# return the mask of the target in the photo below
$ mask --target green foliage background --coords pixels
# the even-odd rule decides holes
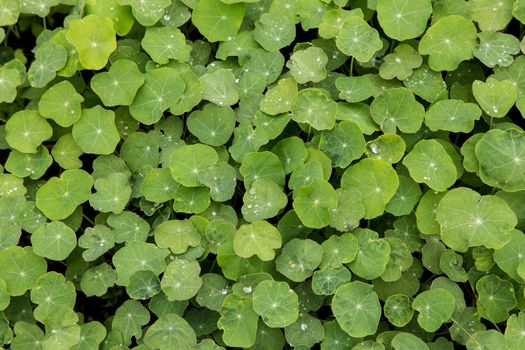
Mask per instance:
[[[525,350],[525,133],[521,127],[525,110],[525,0],[0,0],[0,325],[0,346],[7,349],[141,349],[347,349],[444,350],[455,349]]]

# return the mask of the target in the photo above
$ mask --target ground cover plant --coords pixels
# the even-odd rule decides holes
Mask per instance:
[[[521,128],[525,107],[525,0],[71,0],[0,0],[0,289],[0,346],[15,350],[109,349],[216,350],[221,348],[359,350],[525,349],[525,193],[525,133]]]

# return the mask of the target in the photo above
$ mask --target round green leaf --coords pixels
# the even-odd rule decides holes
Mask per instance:
[[[388,297],[383,307],[385,316],[387,317],[390,323],[397,327],[403,327],[410,322],[413,316],[414,312],[412,308],[412,298],[406,295],[402,294],[395,294]]]
[[[150,347],[162,350],[167,350],[172,348],[173,344],[185,348],[191,348],[197,344],[196,336],[194,331],[187,321],[180,316],[173,314],[168,314],[162,316],[149,327],[144,337],[144,343]]]
[[[454,298],[452,294],[446,290],[441,288],[433,288],[433,289],[425,291],[417,295],[412,304],[413,309],[419,312],[417,319],[419,325],[427,332],[435,332],[443,323],[448,321],[454,312],[455,304]]]
[[[254,34],[254,38],[266,51],[277,51],[291,44],[295,38],[296,33],[295,24],[290,17],[280,13],[263,13],[255,24]]]
[[[401,132],[408,133],[414,133],[419,130],[425,116],[425,112],[424,108],[415,98],[411,91],[405,88],[392,88],[385,91],[374,99],[370,107],[372,117],[385,133],[395,133],[397,127]]]
[[[245,188],[250,188],[255,180],[264,179],[270,180],[281,186],[284,185],[285,179],[284,180],[285,175],[279,158],[271,152],[266,151],[262,152],[253,152],[246,154],[239,169],[240,174],[243,176]]]
[[[435,103],[427,110],[425,117],[425,123],[431,131],[444,130],[454,132],[460,132],[467,133],[473,130],[475,121],[481,117],[481,109],[476,105],[472,103],[466,103],[461,100],[449,99],[451,100],[442,100]]]
[[[201,241],[201,236],[191,221],[185,220],[168,220],[159,225],[154,232],[155,237],[155,241],[160,248],[168,248],[175,254],[181,254],[186,252],[189,247],[197,247]]]
[[[233,248],[236,254],[241,257],[246,258],[256,255],[260,259],[264,261],[272,260],[274,258],[275,254],[274,250],[280,248],[282,243],[281,236],[277,229],[266,221],[257,221],[250,224],[242,225],[237,231],[233,239]]]
[[[490,195],[482,196],[469,188],[459,187],[448,192],[440,201],[436,211],[436,218],[441,228],[440,236],[443,242],[451,248],[460,252],[464,252],[470,247],[483,245],[488,248],[497,249],[503,247],[511,238],[511,231],[517,222],[515,214],[508,206],[505,201],[495,196]]]
[[[55,221],[45,224],[36,230],[31,236],[31,242],[35,254],[49,259],[58,261],[63,260],[71,253],[76,246],[77,242],[75,232],[65,224],[59,221]]]
[[[361,229],[355,233],[359,244],[357,255],[355,259],[349,265],[350,270],[356,275],[365,279],[371,280],[377,278],[385,273],[387,265],[390,259],[391,248],[388,242],[384,239],[380,238],[376,232],[366,229]]]
[[[316,178],[309,184],[298,188],[293,193],[293,207],[297,215],[306,227],[315,228],[321,228],[329,225],[331,219],[329,210],[337,207],[337,194],[329,182]]]
[[[35,49],[35,59],[32,63],[27,72],[27,78],[32,87],[41,88],[45,86],[56,77],[56,72],[63,68],[67,61],[67,52],[64,46],[55,43],[51,41],[47,41]]]
[[[351,274],[349,270],[345,267],[339,267],[337,268],[328,268],[315,271],[312,278],[312,289],[316,294],[321,295],[332,295],[338,287],[346,283],[350,282],[351,278]]]
[[[481,107],[489,116],[496,118],[502,118],[507,114],[516,101],[517,93],[514,83],[508,80],[499,81],[494,78],[488,78],[486,82],[484,82],[477,80],[473,82],[472,89],[474,96]]]
[[[365,218],[369,219],[374,218],[382,214],[386,205],[392,198],[395,194],[399,185],[399,180],[397,174],[391,166],[383,160],[367,158],[347,168],[341,179],[341,187],[346,189],[349,188],[354,188],[360,191],[363,196],[363,202],[365,206]]]
[[[169,7],[173,3],[169,0],[152,0],[148,1],[136,0],[122,0],[118,2],[121,4],[130,5],[132,10],[133,16],[141,25],[146,26],[152,26],[162,18],[166,13],[165,9]]]
[[[379,71],[379,76],[384,79],[391,79],[396,78],[400,80],[404,80],[411,76],[414,69],[420,67],[423,61],[421,55],[410,45],[402,43],[395,48],[393,52],[383,57],[384,62],[381,65]]]
[[[115,242],[115,234],[111,229],[104,225],[98,225],[85,229],[84,233],[79,239],[78,245],[82,248],[87,249],[81,254],[85,261],[94,261],[105,253],[114,246]]]
[[[487,275],[480,278],[476,283],[476,289],[478,296],[476,305],[480,316],[494,323],[499,323],[508,319],[509,315],[509,311],[516,307],[517,303],[513,286],[511,282],[494,275]]]
[[[189,116],[187,120],[187,126],[189,131],[198,138],[200,142],[212,146],[220,146],[226,143],[230,138],[235,127],[235,114],[230,107],[221,107],[214,104],[206,104],[202,110],[193,111]]]
[[[249,222],[253,222],[259,220],[267,219],[275,216],[287,205],[288,201],[287,197],[279,186],[274,181],[263,178],[254,181],[248,191],[246,191],[243,197],[243,205],[241,209],[242,214],[245,220]]]
[[[257,324],[259,316],[252,308],[252,298],[241,296],[234,293],[227,296],[224,301],[220,311],[221,315],[217,323],[217,327],[223,330],[222,338],[226,345],[234,347],[250,347],[254,345],[256,340]]]
[[[474,56],[480,60],[485,66],[492,68],[498,65],[498,66],[507,67],[513,62],[514,58],[513,55],[520,53],[520,43],[518,39],[512,35],[498,32],[482,32],[477,35],[481,43],[474,49]]]
[[[331,308],[341,328],[352,337],[363,337],[369,335],[373,335],[377,329],[381,315],[381,307],[377,295],[373,290],[371,285],[358,281],[354,281],[341,286],[337,289],[332,300]]]
[[[420,338],[413,334],[404,332],[400,332],[392,338],[391,344],[393,349],[398,350],[428,350],[429,348],[427,344]]]
[[[82,96],[76,92],[76,90],[72,84],[68,81],[63,81],[56,84],[44,92],[40,99],[39,106],[39,113],[43,116],[51,119],[61,126],[68,127],[74,124],[81,117],[81,103],[85,100]]]
[[[473,20],[477,22],[482,31],[498,31],[505,28],[512,18],[512,13],[514,1],[508,0],[503,0],[496,2],[488,0],[471,0],[469,4],[470,13]]]
[[[199,77],[202,88],[202,98],[220,106],[229,106],[238,102],[239,98],[239,91],[237,85],[237,79],[232,71],[228,69],[219,68],[214,71],[206,73]]]
[[[300,91],[294,98],[291,105],[292,119],[297,122],[302,123],[306,123],[316,130],[331,130],[335,125],[335,119],[337,111],[337,104],[325,94],[322,90],[315,88],[308,88]]]
[[[67,41],[75,47],[81,64],[85,69],[98,70],[103,68],[107,63],[110,55],[116,48],[116,34],[111,19],[98,15],[92,14],[79,19],[75,19],[70,22],[66,35]]]
[[[202,279],[199,277],[201,269],[198,262],[195,260],[190,261],[183,259],[176,259],[169,264],[164,272],[161,282],[161,288],[169,300],[176,300],[180,301],[189,299],[196,295],[202,284]]]
[[[279,282],[271,280],[267,280],[259,283],[253,292],[252,298],[254,311],[261,316],[263,321],[270,327],[275,328],[282,328],[287,326],[296,321],[299,315],[298,295],[292,290],[286,282]]]
[[[47,217],[52,220],[61,220],[66,218],[73,213],[78,206],[88,200],[91,194],[91,188],[93,185],[93,180],[89,174],[85,171],[80,169],[66,170],[59,177],[52,177],[46,183],[40,187],[36,193],[36,206]]]
[[[91,80],[90,85],[93,90],[100,98],[106,107],[107,106],[130,105],[139,89],[144,83],[144,77],[134,62],[126,59],[121,59],[112,63],[108,71],[96,74]]]
[[[371,27],[363,18],[356,16],[351,16],[345,20],[339,34],[336,38],[336,44],[338,49],[347,56],[353,56],[358,62],[366,62],[370,60],[377,51],[381,50],[383,44],[376,29]]]
[[[210,203],[210,190],[205,187],[191,187],[179,186],[175,191],[173,195],[174,202],[173,203],[173,210],[176,212],[193,214],[200,213],[204,211],[209,207]]]
[[[95,179],[94,186],[97,192],[92,194],[89,200],[91,206],[101,212],[111,212],[118,214],[124,210],[130,198],[132,189],[127,175],[123,173],[113,173],[104,178]]]
[[[15,113],[8,119],[5,125],[5,139],[12,148],[24,153],[33,153],[37,152],[37,147],[44,141],[48,139],[52,136],[52,128],[46,120],[35,111],[27,110],[23,110]]]
[[[220,1],[212,0],[200,0],[195,7],[192,13],[192,22],[202,35],[203,35],[211,42],[231,40],[237,33],[239,29],[245,13],[245,5],[242,3],[228,5]]]
[[[198,179],[198,174],[208,171],[208,168],[216,164],[218,160],[218,154],[212,147],[201,144],[195,144],[193,145],[186,145],[179,148],[172,152],[170,159],[169,165],[173,178],[182,185],[188,187],[196,187],[201,185]]]
[[[412,151],[407,154],[403,160],[403,164],[408,168],[411,177],[418,183],[425,183],[431,188],[437,191],[444,191],[454,184],[458,176],[456,168],[452,159],[440,142],[435,139],[419,141],[414,147]]]
[[[7,291],[10,296],[18,296],[22,295],[28,290],[33,288],[36,284],[37,279],[47,271],[47,264],[45,259],[34,254],[32,247],[28,246],[23,248],[19,246],[12,246],[0,250],[0,265],[3,267],[0,271],[0,279],[4,281],[7,287]]]
[[[440,19],[429,27],[419,43],[419,52],[423,55],[430,55],[428,63],[431,69],[437,71],[446,70],[451,71],[455,70],[462,61],[468,60],[473,57],[473,50],[477,44],[477,31],[475,25],[469,20],[464,17],[457,15],[450,15]]]
[[[172,59],[181,62],[187,62],[190,58],[191,47],[186,42],[185,36],[179,29],[172,26],[166,26],[162,27],[151,27],[147,28],[144,37],[141,42],[141,45],[154,61],[160,64],[167,64],[171,58]]]
[[[392,38],[401,41],[418,37],[424,32],[428,20],[432,13],[432,5],[430,0],[378,0],[376,9],[379,23],[387,35]]]
[[[281,253],[276,260],[276,266],[277,270],[286,277],[295,282],[302,282],[312,275],[313,271],[320,265],[323,254],[323,250],[319,244],[309,239],[293,239],[284,246]]]
[[[83,110],[80,119],[73,125],[72,134],[75,141],[80,148],[84,153],[101,154],[111,154],[115,149],[120,140],[120,136],[115,125],[115,113],[111,110],[107,110],[99,106]]]
[[[331,158],[334,165],[345,169],[352,161],[360,158],[364,151],[366,146],[364,137],[360,129],[355,123],[348,121],[342,121],[336,125],[334,129],[327,131],[323,131],[319,143],[319,149],[327,154]]]
[[[168,201],[173,198],[173,192],[178,188],[179,184],[175,181],[171,175],[171,172],[169,168],[155,168],[149,170],[145,175],[143,180],[140,185],[140,190],[146,200],[153,202],[162,203]]]
[[[322,48],[315,47],[308,47],[307,49],[295,51],[290,58],[286,65],[289,69],[291,74],[298,84],[303,84],[309,82],[319,82],[325,79],[327,75],[326,66],[328,58]]]

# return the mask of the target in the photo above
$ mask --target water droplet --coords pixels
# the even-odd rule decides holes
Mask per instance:
[[[373,152],[371,153],[378,154],[380,152],[380,148],[377,144],[373,143],[372,142],[369,146],[371,151]]]
[[[307,324],[303,323],[300,325],[300,327],[302,331],[306,331],[308,327]]]
[[[242,288],[243,292],[246,294],[250,294],[252,291],[252,287],[250,286],[246,286]]]
[[[225,288],[220,291],[220,292],[222,295],[226,295],[228,292],[229,291]]]

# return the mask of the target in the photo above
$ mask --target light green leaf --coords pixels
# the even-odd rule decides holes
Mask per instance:
[[[296,32],[294,21],[289,17],[281,13],[263,13],[255,24],[255,28],[253,32],[254,38],[266,51],[277,51],[291,44],[295,38]]]
[[[16,69],[4,67],[0,67],[0,103],[5,102],[12,103],[15,99],[17,95],[17,86],[21,84],[19,72]],[[2,15],[0,13],[0,22]]]
[[[385,316],[386,316],[390,323],[397,327],[403,327],[410,322],[413,316],[414,312],[412,308],[412,298],[406,295],[402,294],[394,294],[387,298],[383,307]]]
[[[91,80],[90,85],[93,90],[101,99],[105,106],[131,105],[138,90],[144,83],[144,77],[134,62],[126,59],[121,59],[112,63],[108,71],[96,74]]]
[[[271,280],[265,280],[258,284],[254,290],[252,298],[254,311],[261,316],[263,321],[270,327],[275,328],[282,328],[287,326],[296,321],[299,315],[298,295],[292,290],[286,282],[279,282]]]
[[[481,107],[489,116],[496,118],[502,118],[507,114],[516,101],[517,95],[516,88],[512,81],[507,80],[499,81],[494,78],[489,77],[486,82],[484,82],[477,80],[473,82],[472,89],[474,96]]]
[[[202,35],[203,35],[211,42],[232,40],[231,39],[235,37],[240,27],[246,10],[245,5],[241,3],[228,5],[220,1],[212,0],[200,0],[195,7],[192,13],[192,22]]]
[[[5,283],[7,287],[7,291],[10,296],[18,296],[22,295],[28,290],[33,288],[36,284],[37,279],[47,271],[47,264],[45,259],[34,254],[32,247],[28,246],[23,248],[19,246],[12,246],[0,250],[0,265],[3,267],[0,271],[0,277]]]
[[[444,130],[454,132],[459,132],[468,133],[473,130],[475,121],[481,117],[481,109],[475,104],[471,103],[467,103],[461,100],[450,99],[438,101],[430,106],[425,115],[425,123],[431,131]]]
[[[514,1],[510,0],[503,0],[496,2],[489,0],[471,0],[469,3],[470,13],[473,20],[477,22],[482,32],[483,31],[498,31],[504,29],[511,20]]]
[[[99,106],[83,110],[80,119],[73,125],[72,134],[75,141],[80,148],[84,153],[101,154],[111,154],[115,149],[120,140],[120,136],[115,125],[115,116],[113,110],[107,110]]]
[[[497,249],[502,247],[511,239],[510,234],[517,221],[515,214],[508,206],[506,202],[495,196],[490,195],[482,196],[478,193],[468,188],[460,187],[448,192],[440,201],[436,213],[436,218],[441,228],[441,238],[445,244],[457,251],[464,252],[470,247],[483,245],[488,248]]]
[[[59,125],[63,127],[69,127],[79,120],[81,116],[81,104],[85,99],[79,94],[78,94],[75,88],[69,81],[66,80],[54,85],[44,92],[39,101],[38,110],[41,115],[54,121]]]
[[[79,239],[78,245],[82,248],[87,249],[81,254],[85,261],[94,261],[115,246],[115,233],[111,229],[104,225],[99,224],[92,227],[86,228],[83,235]]]
[[[279,272],[289,279],[295,282],[302,282],[312,275],[314,270],[319,266],[322,260],[323,250],[319,244],[309,239],[293,239],[285,245],[281,253],[276,260],[276,267]]]
[[[338,49],[344,54],[348,56],[353,56],[358,62],[367,62],[373,58],[374,54],[382,48],[383,44],[376,29],[371,27],[363,18],[356,16],[351,16],[345,20],[341,30],[339,34],[336,38],[336,44]]]
[[[101,212],[111,212],[118,214],[124,210],[130,198],[132,189],[127,175],[123,173],[113,173],[104,178],[95,179],[94,186],[97,192],[92,194],[89,200],[91,206]]]
[[[201,241],[201,236],[191,221],[185,220],[167,220],[157,227],[154,233],[155,237],[155,241],[160,248],[168,248],[175,254],[181,254],[186,252],[189,247],[197,247]]]
[[[494,275],[487,275],[480,278],[476,283],[476,289],[478,296],[476,304],[479,315],[484,318],[494,323],[502,322],[508,319],[509,315],[509,311],[516,307],[517,302],[516,300],[514,288],[511,282]]]
[[[397,127],[401,132],[408,133],[414,133],[419,130],[425,116],[425,112],[424,108],[415,98],[410,90],[403,88],[392,88],[385,91],[375,98],[370,107],[371,114],[374,121],[379,124],[382,130],[387,133],[395,133]]]
[[[301,221],[306,227],[317,228],[321,228],[329,225],[331,219],[329,210],[337,207],[337,194],[329,182],[316,178],[309,184],[298,188],[293,192],[293,207]]]
[[[250,187],[245,193],[243,197],[243,205],[241,209],[242,214],[245,220],[249,222],[266,219],[276,216],[288,203],[287,197],[279,186],[274,181],[263,178],[253,181]]]
[[[111,19],[97,15],[92,14],[79,19],[74,19],[69,23],[69,27],[66,33],[66,38],[68,42],[74,46],[77,52],[80,63],[85,69],[98,70],[102,69],[107,63],[110,55],[116,48],[116,34]]]
[[[423,61],[421,56],[412,46],[403,43],[397,46],[394,50],[394,52],[387,55],[383,58],[384,62],[380,65],[379,74],[382,79],[391,79],[396,78],[400,80],[404,80],[411,76],[413,72],[413,69],[420,67]]]
[[[161,19],[165,13],[165,9],[169,7],[173,3],[169,0],[151,0],[147,1],[137,0],[121,0],[120,3],[122,4],[131,5],[133,15],[140,24],[144,26],[151,26]]]
[[[295,51],[290,58],[290,60],[286,63],[286,67],[289,68],[291,74],[297,83],[302,84],[309,82],[319,82],[325,79],[327,75],[326,66],[328,58],[323,49],[316,47],[308,47],[307,49]]]
[[[164,272],[161,282],[161,288],[169,300],[176,300],[180,301],[189,299],[196,295],[202,284],[202,279],[199,277],[201,269],[199,263],[195,260],[176,259],[169,264]]]
[[[189,131],[198,138],[200,142],[204,143],[211,146],[220,146],[226,143],[230,138],[234,130],[236,119],[234,111],[229,106],[222,107],[209,103],[204,106],[202,110],[193,111],[189,116],[187,120],[187,126]]]
[[[35,59],[32,63],[27,72],[27,78],[31,86],[39,88],[45,87],[46,85],[56,77],[56,72],[63,68],[67,61],[67,52],[64,46],[55,43],[51,41],[47,41],[35,49]]]
[[[507,67],[513,62],[514,58],[513,55],[520,53],[520,43],[518,39],[512,35],[498,32],[482,32],[478,34],[480,42],[473,52],[475,57],[479,59],[484,65],[491,68],[496,66]]]
[[[453,295],[447,290],[440,288],[433,288],[417,295],[412,304],[412,307],[419,312],[417,319],[419,325],[427,332],[435,332],[441,325],[449,320],[454,311],[455,303]]]
[[[170,159],[169,165],[173,178],[182,185],[188,187],[196,187],[200,186],[200,182],[198,179],[199,174],[208,171],[208,169],[217,163],[218,159],[218,154],[212,147],[201,144],[195,144],[193,145],[186,145],[179,148],[172,152]]]
[[[63,260],[71,253],[76,246],[77,240],[75,233],[70,227],[60,221],[52,221],[54,222],[46,223],[37,229],[31,236],[31,243],[35,254],[49,259],[58,261]]]
[[[23,110],[15,113],[8,119],[5,125],[5,139],[11,147],[23,153],[33,153],[37,152],[37,147],[44,141],[50,138],[53,132],[49,123],[35,111],[29,110]]]
[[[166,314],[157,319],[148,329],[144,337],[144,343],[150,347],[162,350],[167,350],[172,349],[173,345],[178,346],[185,348],[193,348],[197,343],[195,332],[185,319],[178,315],[174,314]]]
[[[418,37],[424,32],[428,20],[432,13],[432,5],[430,0],[378,0],[376,9],[379,23],[387,35],[392,38],[401,41]]]
[[[280,248],[282,243],[281,236],[278,230],[272,225],[266,221],[257,221],[250,224],[242,225],[237,231],[233,239],[233,248],[236,254],[243,258],[248,258],[256,254],[259,259],[265,261],[271,260],[274,258],[275,254],[274,250]]]
[[[331,306],[333,312],[341,328],[352,337],[363,337],[368,335],[372,335],[376,332],[379,322],[381,314],[381,307],[377,295],[373,290],[371,285],[358,281],[354,281],[341,286],[336,291]]]
[[[212,72],[208,72],[199,77],[200,82],[202,86],[202,98],[220,106],[229,106],[238,102],[239,98],[239,91],[237,85],[237,80],[234,74],[230,69],[219,68]]]
[[[167,64],[171,58],[172,59],[181,62],[185,62],[189,61],[191,48],[186,42],[185,36],[179,29],[172,26],[166,26],[162,27],[151,27],[147,28],[144,37],[141,42],[141,45],[154,61],[160,64]]]

